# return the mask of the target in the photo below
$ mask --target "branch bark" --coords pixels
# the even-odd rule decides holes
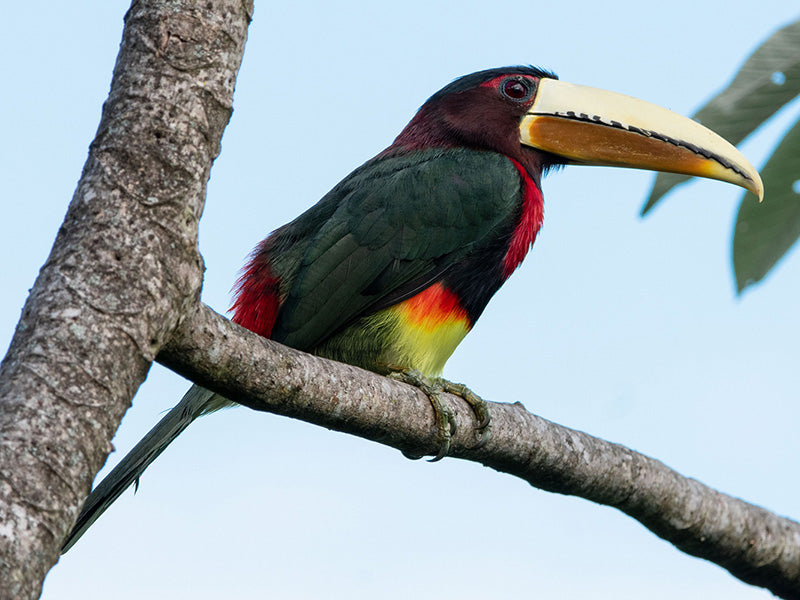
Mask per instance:
[[[765,587],[782,598],[800,599],[800,524],[712,489],[695,480],[683,476],[658,461],[622,446],[558,425],[527,412],[520,404],[491,403],[492,435],[484,447],[473,449],[474,416],[464,403],[451,396],[447,398],[460,426],[453,440],[450,455],[479,463],[521,478],[538,488],[580,497],[621,510],[682,551],[720,565],[744,582]],[[434,454],[437,448],[432,407],[424,394],[417,389],[357,368],[306,354],[251,334],[198,302],[156,358],[160,363],[192,380],[251,408],[296,418],[379,442],[413,455]]]
[[[187,309],[199,299],[204,265],[197,249],[197,230],[212,162],[219,152],[221,136],[231,114],[233,90],[252,13],[252,0],[216,0],[209,2],[135,0],[129,10],[109,96],[81,178],[50,255],[33,286],[0,373],[0,598],[38,598],[45,574],[58,558],[59,547],[95,477],[111,449],[110,441],[155,356]]]

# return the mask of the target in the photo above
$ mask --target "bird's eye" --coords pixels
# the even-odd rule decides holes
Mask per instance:
[[[531,95],[532,91],[530,84],[526,81],[515,78],[510,78],[502,81],[500,88],[504,96],[516,101],[525,100]]]

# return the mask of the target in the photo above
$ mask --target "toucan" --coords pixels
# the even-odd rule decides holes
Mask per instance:
[[[493,295],[520,265],[537,237],[543,218],[542,176],[554,168],[569,164],[618,166],[695,175],[735,183],[763,198],[763,187],[757,171],[731,144],[698,123],[663,108],[625,95],[560,81],[553,73],[529,65],[483,70],[457,79],[429,97],[391,145],[348,175],[314,206],[264,239],[251,254],[234,288],[233,321],[255,333],[300,350],[384,374],[396,373],[422,383],[439,377],[448,358],[477,321]],[[61,551],[69,549],[87,528],[195,418],[234,403],[195,385],[91,493]],[[445,455],[452,423],[435,390],[426,384],[437,418],[440,447],[437,459]],[[479,428],[488,433],[488,412],[475,395],[463,394],[479,418]]]

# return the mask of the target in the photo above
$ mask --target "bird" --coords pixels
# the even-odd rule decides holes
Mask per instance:
[[[570,164],[614,166],[683,173],[731,182],[763,197],[763,187],[757,171],[731,144],[696,122],[653,104],[612,92],[562,81],[553,73],[531,65],[487,69],[460,77],[432,95],[388,147],[348,175],[315,205],[256,245],[234,287],[232,321],[262,336],[306,352],[421,384],[433,402],[440,449],[434,460],[444,457],[454,423],[429,382],[441,376],[445,363],[482,314],[491,298],[522,262],[537,237],[543,222],[542,178],[548,171]],[[148,465],[195,419],[234,403],[196,384],[91,493],[61,549],[65,553],[116,498],[139,478]],[[484,440],[490,419],[484,405],[472,395],[461,394],[473,407]]]

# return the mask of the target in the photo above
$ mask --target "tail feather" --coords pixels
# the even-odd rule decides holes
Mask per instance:
[[[139,478],[145,470],[178,435],[186,429],[197,417],[230,405],[230,401],[202,387],[194,385],[186,393],[178,404],[165,415],[162,419],[123,459],[88,496],[72,530],[63,543],[61,553],[67,552],[83,534],[116,499],[134,482],[137,488]]]

